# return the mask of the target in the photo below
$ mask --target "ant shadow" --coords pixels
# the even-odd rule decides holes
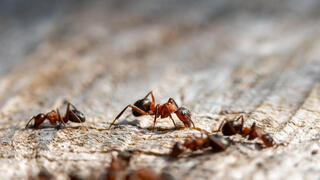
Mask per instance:
[[[168,159],[168,161],[175,161],[182,158],[187,159],[193,159],[204,156],[205,155],[209,155],[216,154],[224,152],[223,150],[219,150],[213,149],[207,148],[209,149],[201,150],[200,152],[200,150],[196,152],[188,152],[188,154],[186,154],[180,157],[173,157],[169,156]]]
[[[24,128],[21,128],[21,130],[26,130],[30,129],[35,130],[50,129],[62,130],[63,129],[78,129],[82,127],[83,126],[63,126],[59,125],[55,126],[49,125],[42,125],[36,128],[32,128],[34,127],[31,125],[28,126]]]
[[[140,127],[140,121],[136,119],[131,121],[125,120],[121,121],[115,124],[116,125],[129,125],[133,126]]]
[[[178,130],[182,130],[186,128],[183,126],[172,127],[168,128],[156,127],[154,128],[154,132],[152,132],[153,128],[153,126],[143,127],[141,126],[140,121],[141,120],[135,119],[133,120],[129,120],[131,121],[125,120],[121,121],[113,125],[116,125],[114,126],[128,125],[136,127],[139,129],[141,129],[140,133],[145,133],[146,131],[150,131],[155,134],[164,134]]]

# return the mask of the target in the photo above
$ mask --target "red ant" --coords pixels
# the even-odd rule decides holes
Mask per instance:
[[[222,123],[220,124],[219,128],[216,132],[220,131],[221,130],[223,134],[224,135],[229,136],[233,135],[238,134],[245,136],[249,136],[248,140],[252,140],[258,137],[259,138],[261,139],[266,147],[270,147],[274,145],[273,138],[268,134],[263,132],[261,128],[257,127],[255,121],[252,125],[251,128],[245,127],[243,127],[244,123],[244,118],[242,114],[241,116],[240,116],[234,120],[230,120],[224,119]],[[239,120],[241,120],[241,123],[238,123]]]
[[[179,119],[183,122],[185,127],[190,128],[192,123],[193,127],[196,127],[191,119],[191,112],[187,109],[184,107],[178,107],[177,103],[175,102],[173,98],[169,98],[169,100],[165,103],[161,105],[162,104],[155,104],[155,99],[152,91],[150,91],[144,98],[139,100],[134,103],[134,105],[129,104],[119,113],[111,124],[110,123],[109,130],[113,124],[114,125],[115,121],[119,118],[128,107],[132,108],[132,114],[137,117],[139,116],[146,115],[154,116],[154,123],[152,132],[153,131],[154,131],[157,118],[165,118],[170,117],[175,127],[177,128],[177,127],[171,115],[173,113],[175,113]],[[147,97],[151,94],[152,100],[151,102],[149,98]]]
[[[53,110],[45,114],[41,113],[37,115],[32,117],[27,123],[25,128],[27,128],[27,127],[32,120],[34,120],[34,123],[33,128],[38,128],[46,119],[49,120],[50,124],[55,125],[56,125],[58,121],[60,125],[65,125],[69,121],[78,123],[82,123],[85,122],[85,117],[83,113],[76,109],[76,107],[69,102],[67,102],[67,107],[65,116],[61,115],[58,109],[57,110]],[[72,110],[70,107],[70,106],[73,108]]]
[[[170,154],[171,157],[177,157],[181,154],[186,150],[188,149],[192,151],[196,151],[200,149],[204,149],[210,147],[213,151],[217,152],[226,150],[227,148],[228,143],[224,140],[223,140],[221,136],[215,135],[209,135],[208,133],[206,138],[202,138],[202,134],[201,134],[201,138],[189,138],[185,140],[183,144],[179,143],[180,142],[175,143]]]

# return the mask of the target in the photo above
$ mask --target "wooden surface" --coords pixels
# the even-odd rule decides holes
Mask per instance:
[[[128,1],[123,0],[101,2],[77,1],[53,1],[48,4],[35,0],[28,3],[19,1],[4,1],[1,7],[0,50],[0,177],[6,179],[24,179],[34,176],[44,168],[58,179],[68,179],[68,174],[75,174],[84,179],[98,178],[109,164],[111,155],[121,151],[137,151],[130,164],[130,170],[149,166],[157,172],[163,172],[175,179],[320,179],[320,173],[320,40],[320,3],[316,1],[211,1],[152,1],[148,0]],[[273,137],[278,146],[273,148],[259,149],[256,144],[260,141],[249,141],[239,135],[230,138],[235,142],[224,153],[199,153],[170,162],[166,155],[174,143],[188,136],[201,136],[197,130],[183,129],[175,130],[170,119],[158,120],[156,133],[151,133],[152,117],[135,118],[127,111],[112,130],[106,130],[114,118],[126,105],[142,97],[151,90],[155,93],[157,102],[163,103],[172,96],[178,103],[192,110],[192,117],[197,127],[212,131],[216,129],[225,117],[230,118],[243,114],[247,117],[246,127],[255,122]],[[64,112],[63,100],[69,100],[86,114],[87,120],[84,129],[73,123],[69,124],[70,130],[58,130],[48,124],[38,130],[23,129],[31,116],[57,108]],[[182,127],[182,123],[174,116],[178,125]]]

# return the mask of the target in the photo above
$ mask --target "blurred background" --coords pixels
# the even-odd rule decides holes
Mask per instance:
[[[85,84],[100,78],[109,83],[114,88],[106,89],[104,93],[111,91],[116,93],[112,96],[122,103],[121,99],[135,100],[132,96],[122,97],[127,92],[141,92],[140,96],[150,89],[157,89],[160,97],[179,92],[178,102],[187,104],[197,111],[219,112],[223,108],[232,109],[230,104],[237,97],[242,95],[224,89],[236,88],[242,91],[254,85],[265,77],[273,79],[266,85],[270,87],[277,82],[276,78],[285,68],[297,65],[296,69],[292,68],[289,70],[296,72],[306,65],[317,67],[313,61],[318,58],[320,2],[316,0],[301,1],[297,0],[267,1],[245,0],[234,1],[230,0],[139,0],[133,1],[125,0],[93,1],[75,0],[61,1],[57,0],[49,1],[33,0],[29,1],[17,0],[5,0],[1,2],[0,21],[0,74],[4,75],[10,71],[23,73],[22,79],[4,87],[8,91],[15,92],[22,91],[21,87],[34,83],[41,86],[44,80],[54,88],[47,92],[47,98],[58,96],[66,91],[61,87],[72,87],[77,90]],[[43,76],[44,72],[54,80],[42,79],[34,79],[36,75]],[[177,90],[168,90],[171,84],[175,84]],[[195,103],[195,95],[199,99]],[[249,76],[244,76],[249,73],[254,73]],[[202,105],[196,106],[199,101]]]
[[[253,33],[249,30],[254,28],[253,32],[257,33],[271,27],[278,28],[273,26],[283,26],[283,23],[289,26],[291,22],[293,24],[285,30],[289,31],[293,28],[300,28],[308,21],[318,23],[320,2],[316,0],[308,0],[304,1],[294,0],[273,0],[267,1],[257,0],[241,0],[237,1],[227,0],[202,0],[198,1],[186,0],[137,0],[133,1],[127,0],[90,1],[80,0],[69,0],[65,1],[55,0],[48,1],[34,0],[27,1],[21,0],[2,0],[0,10],[0,20],[1,24],[0,31],[0,73],[7,71],[15,64],[23,61],[27,55],[35,52],[42,43],[55,41],[56,42],[68,41],[78,34],[86,36],[97,43],[108,41],[109,34],[119,34],[125,31],[128,38],[119,39],[116,41],[128,41],[126,42],[118,42],[118,44],[129,44],[134,33],[144,32],[149,33],[152,37],[146,38],[149,43],[156,41],[152,35],[158,33],[163,27],[173,31],[171,35],[168,31],[169,40],[173,36],[185,37],[189,36],[189,31],[200,34],[211,28],[211,33],[214,33],[223,27],[229,26],[232,31],[234,27],[235,32],[230,31],[224,33],[222,38],[226,38],[236,33]],[[266,31],[265,36],[271,38],[278,35],[276,34],[280,32]],[[223,42],[223,45],[227,45],[231,42]]]

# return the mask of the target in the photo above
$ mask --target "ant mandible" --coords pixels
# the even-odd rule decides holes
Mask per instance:
[[[132,114],[137,117],[139,116],[146,115],[154,116],[154,123],[152,131],[154,131],[157,118],[165,118],[170,117],[175,127],[177,128],[177,127],[171,115],[174,112],[177,116],[183,123],[185,127],[190,128],[192,123],[193,127],[196,127],[191,119],[191,112],[187,109],[184,107],[179,107],[173,98],[169,98],[169,100],[165,103],[161,105],[162,104],[155,104],[155,99],[152,91],[150,91],[144,98],[137,101],[132,105],[132,104],[127,105],[116,117],[112,123],[110,124],[109,129],[110,129],[112,125],[114,125],[115,121],[120,118],[120,117],[123,113],[128,107],[132,108]],[[152,101],[147,97],[151,94]]]
[[[233,135],[238,134],[245,136],[249,136],[248,140],[252,140],[258,137],[259,138],[262,140],[266,147],[270,147],[274,145],[273,138],[267,133],[263,133],[262,129],[256,126],[256,125],[255,121],[250,128],[246,127],[243,127],[244,123],[244,118],[242,114],[241,116],[240,116],[234,120],[230,120],[224,119],[223,121],[216,132],[221,131],[225,136],[229,136]],[[241,123],[238,123],[239,120],[241,120]]]
[[[53,110],[45,114],[41,113],[37,115],[32,117],[27,123],[25,128],[27,128],[29,124],[33,119],[34,121],[33,129],[34,128],[38,128],[46,119],[49,120],[50,124],[55,125],[56,125],[58,121],[61,126],[61,124],[65,126],[68,121],[79,123],[81,123],[85,122],[85,117],[83,113],[77,109],[74,105],[69,102],[66,101],[67,105],[66,113],[64,116],[60,114],[59,109]],[[70,107],[70,106],[73,108],[72,110]]]

